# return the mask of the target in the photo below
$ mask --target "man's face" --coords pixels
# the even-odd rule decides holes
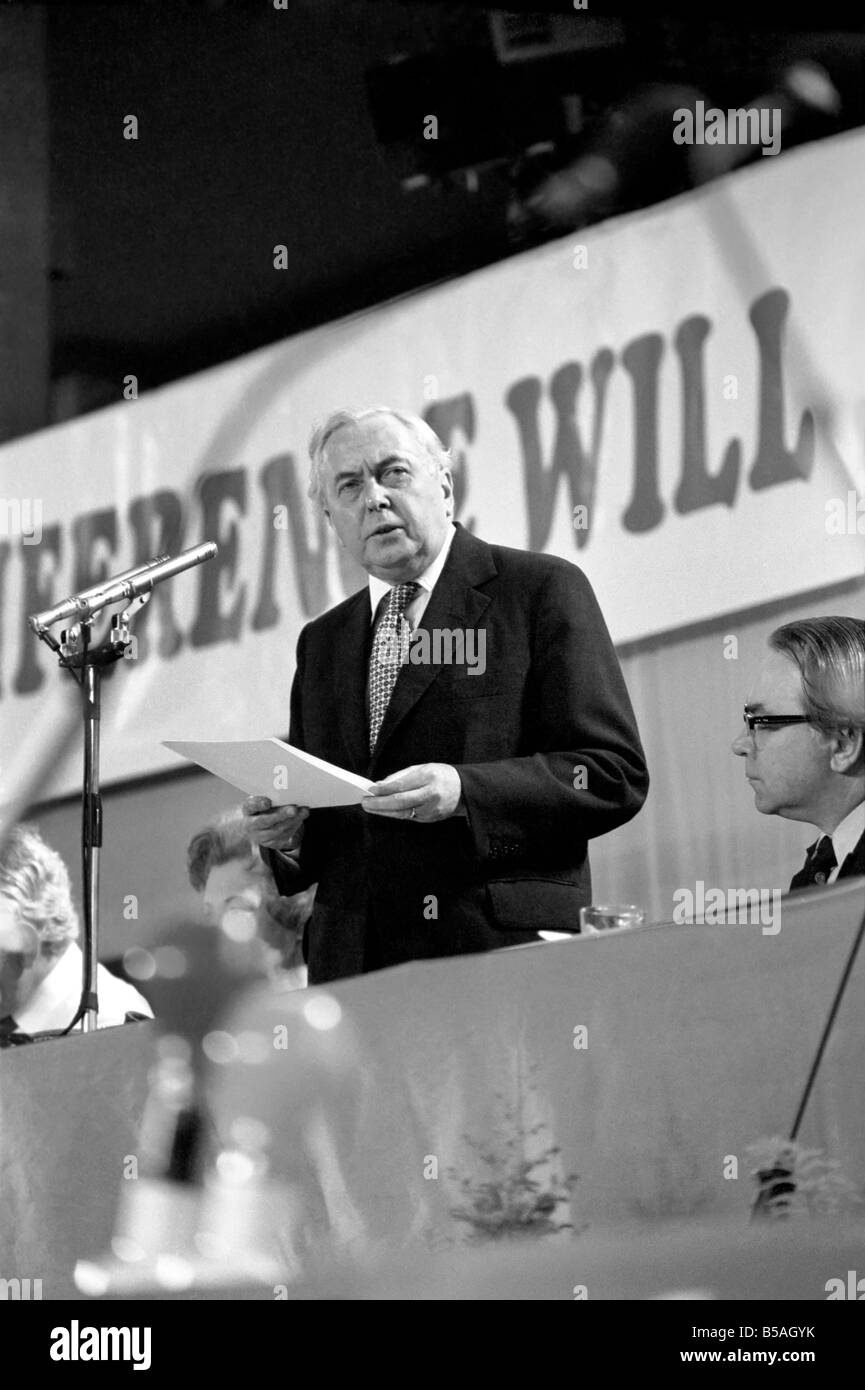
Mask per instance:
[[[750,735],[745,727],[732,745],[734,753],[746,759],[745,774],[755,794],[755,806],[760,812],[818,824],[819,811],[833,782],[829,740],[809,723],[771,728],[758,728]],[[799,669],[793,660],[781,653],[769,650],[746,700],[753,714],[792,715],[805,713]]]
[[[441,550],[453,509],[453,486],[450,470],[439,471],[434,461],[408,427],[388,416],[378,414],[353,425],[341,426],[326,443],[322,468],[326,511],[342,544],[367,572],[390,583],[406,582],[420,576]]]
[[[294,944],[290,932],[284,930],[274,922],[267,906],[274,891],[271,876],[263,864],[250,864],[247,860],[233,859],[224,864],[214,866],[208,874],[203,893],[205,917],[223,927],[230,939],[242,942],[260,941],[267,955],[266,964],[275,969],[291,955]]]
[[[34,968],[39,957],[39,940],[34,928],[21,922],[15,902],[0,894],[0,1017],[15,1014],[16,1010],[23,1007],[31,996],[38,982],[37,973]]]

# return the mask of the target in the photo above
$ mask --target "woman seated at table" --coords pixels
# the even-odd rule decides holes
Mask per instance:
[[[44,842],[36,826],[20,824],[13,827],[0,854],[0,1046],[25,1040],[39,1033],[66,1030],[79,1008],[82,990],[83,955],[77,943],[80,928],[66,866],[60,856]],[[98,1028],[116,1026],[139,1017],[153,1017],[149,1004],[133,986],[115,977],[101,963],[97,969]]]

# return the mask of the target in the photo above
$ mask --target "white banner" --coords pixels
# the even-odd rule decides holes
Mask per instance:
[[[465,278],[279,344],[182,382],[134,399],[0,449],[0,701],[5,802],[75,691],[70,678],[28,628],[25,619],[87,584],[155,555],[214,539],[219,558],[161,587],[135,628],[139,649],[106,683],[102,765],[105,782],[176,766],[160,740],[285,734],[295,641],[302,623],[359,587],[365,576],[345,561],[306,498],[306,443],[313,423],[335,407],[384,402],[425,415],[454,451],[459,519],[486,540],[558,554],[579,563],[593,582],[616,643],[622,643],[862,574],[865,559],[865,240],[865,135],[857,131],[747,168],[701,191],[546,245]],[[39,793],[57,795],[77,786],[80,737]]]

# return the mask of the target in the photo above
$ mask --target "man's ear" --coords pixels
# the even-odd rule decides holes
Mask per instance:
[[[829,762],[833,771],[844,774],[863,770],[865,762],[865,734],[862,729],[851,726],[838,729],[833,735],[833,751]]]
[[[323,513],[327,520],[337,539],[338,544],[344,548],[344,543],[340,537],[336,529],[330,512],[325,508],[323,508]]]
[[[440,473],[446,505],[448,512],[449,519],[453,520],[454,506],[454,483],[452,473],[450,468],[446,467]]]

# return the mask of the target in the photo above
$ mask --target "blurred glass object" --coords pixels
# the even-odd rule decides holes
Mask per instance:
[[[645,924],[646,914],[644,908],[631,904],[629,905],[590,905],[580,909],[580,920],[581,934],[588,935],[617,930],[639,927]]]

